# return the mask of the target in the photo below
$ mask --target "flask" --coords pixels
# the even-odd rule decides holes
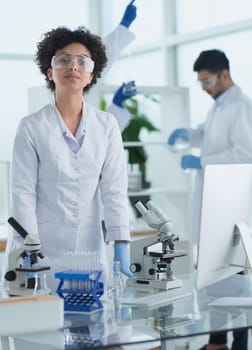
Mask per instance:
[[[142,175],[140,169],[139,164],[135,163],[133,164],[128,164],[128,190],[131,191],[140,191],[142,188]]]
[[[173,148],[175,153],[176,152],[179,152],[184,150],[189,147],[189,142],[186,138],[182,137],[180,137],[176,139],[176,143],[175,141]]]
[[[137,91],[135,83],[135,81],[131,81],[127,83],[124,86],[122,91],[124,96],[128,96],[129,97],[135,95]]]
[[[118,261],[111,261],[110,264],[109,273],[109,277],[107,285],[107,296],[110,302],[112,302],[114,308],[119,306],[123,296],[124,286],[123,287],[123,282],[120,270],[120,262]]]

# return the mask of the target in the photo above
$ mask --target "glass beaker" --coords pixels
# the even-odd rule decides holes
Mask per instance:
[[[121,300],[123,296],[124,287],[122,278],[120,270],[120,262],[118,261],[112,261],[111,263],[110,261],[109,276],[106,289],[107,291],[107,296],[110,301],[113,301],[114,306],[116,306],[120,305]]]
[[[178,138],[177,139],[173,146],[173,149],[175,153],[182,151],[188,148],[189,147],[189,143],[188,138],[182,137],[182,136]]]

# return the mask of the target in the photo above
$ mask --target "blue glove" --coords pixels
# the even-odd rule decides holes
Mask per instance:
[[[184,128],[177,128],[179,129],[175,129],[170,135],[168,139],[168,144],[172,146],[175,144],[177,139],[180,138],[187,142],[189,141],[189,134],[188,129]]]
[[[201,165],[200,157],[195,156],[191,155],[183,155],[181,159],[181,167],[184,169],[200,169],[202,168]]]
[[[130,258],[129,247],[129,243],[114,243],[114,261],[120,261],[120,269],[123,274],[129,277],[132,277],[133,275],[129,268],[130,266]]]
[[[132,96],[136,95],[137,91],[136,88],[135,81],[131,81],[125,84],[124,82],[116,92],[113,98],[113,103],[118,106],[122,108],[124,108],[123,107],[122,103],[127,99],[132,97]]]
[[[122,18],[120,24],[128,28],[135,19],[136,17],[136,6],[132,4],[136,1],[134,0],[132,0],[128,5],[126,8]]]

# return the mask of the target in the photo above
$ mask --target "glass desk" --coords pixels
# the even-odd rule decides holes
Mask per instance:
[[[123,306],[112,310],[105,301],[103,311],[91,313],[65,314],[65,320],[63,329],[55,331],[20,335],[12,337],[2,337],[2,350],[12,349],[19,350],[23,349],[50,350],[101,349],[128,349],[127,345],[132,345],[131,349],[152,349],[158,346],[162,349],[174,349],[174,343],[179,339],[217,332],[252,327],[252,307],[210,306],[209,303],[220,297],[227,296],[251,296],[251,306],[252,306],[252,280],[250,275],[236,275],[203,290],[199,291],[194,290],[193,276],[183,276],[184,287],[176,289],[180,292],[185,291],[190,291],[192,297],[178,300],[173,303],[157,307],[135,307]]]

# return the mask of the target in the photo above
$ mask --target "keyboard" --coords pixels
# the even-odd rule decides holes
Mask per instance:
[[[152,294],[150,294],[140,297],[125,299],[122,300],[122,304],[126,305],[137,306],[144,306],[149,307],[165,305],[170,304],[178,300],[179,300],[191,297],[191,293],[189,292],[180,293],[176,292],[166,291],[165,292],[161,292]]]
[[[252,305],[252,297],[221,297],[208,304],[211,306],[218,306],[235,307],[251,307]]]

